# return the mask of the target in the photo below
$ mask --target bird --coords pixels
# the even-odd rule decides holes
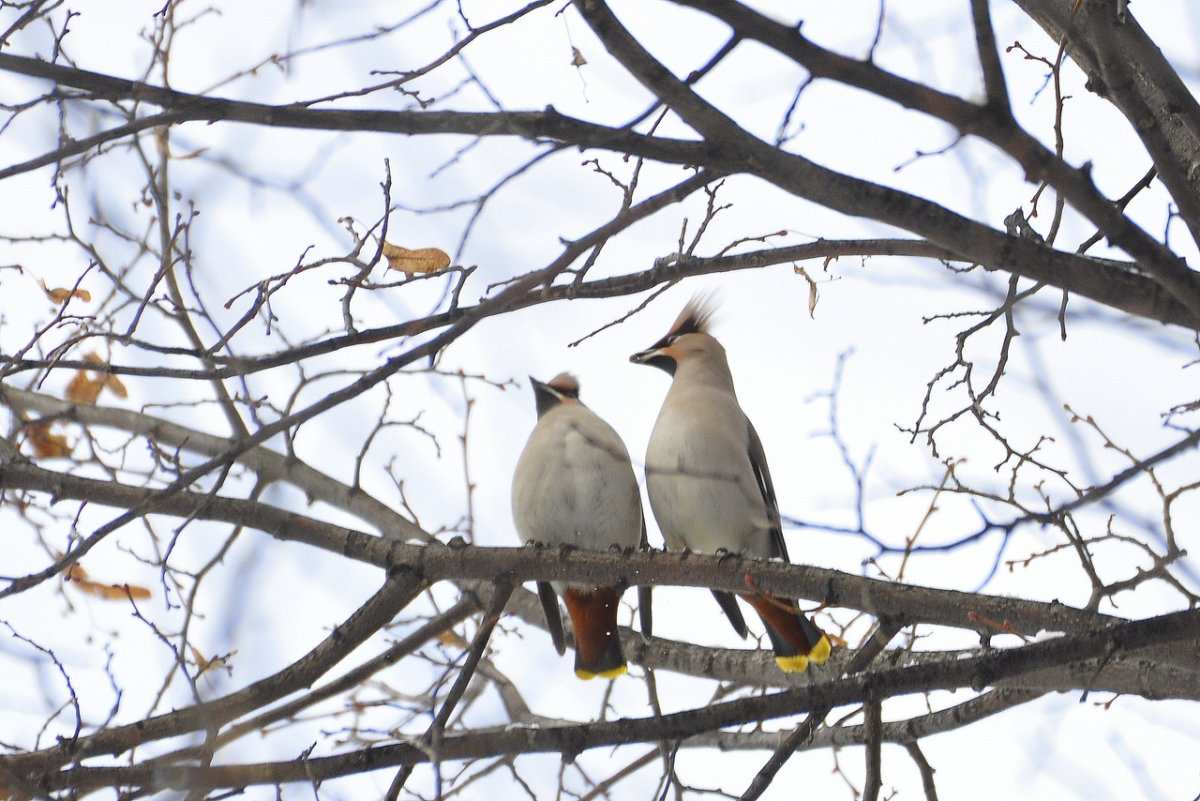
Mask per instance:
[[[539,417],[517,462],[512,482],[512,514],[517,532],[525,544],[564,545],[595,550],[646,548],[645,524],[638,485],[627,448],[615,430],[579,400],[579,380],[565,371],[544,383],[530,377]],[[549,632],[560,656],[566,650],[556,591],[563,596],[576,638],[575,674],[582,679],[603,678],[612,679],[627,672],[617,628],[618,603],[623,587],[540,581],[537,585]],[[643,637],[650,637],[652,623],[649,587],[639,587],[639,612]]]
[[[767,559],[789,560],[783,536],[776,495],[760,437],[739,404],[724,347],[707,330],[714,309],[707,297],[694,297],[684,308],[666,335],[652,346],[629,357],[633,363],[658,367],[673,377],[650,436],[645,459],[646,484],[650,505],[668,549],[714,554],[728,553]],[[773,647],[778,666],[785,672],[800,672],[825,662],[831,651],[829,638],[797,608],[795,602],[764,592],[737,593],[758,612]],[[739,636],[746,637],[748,629],[736,600],[729,592],[712,591]]]

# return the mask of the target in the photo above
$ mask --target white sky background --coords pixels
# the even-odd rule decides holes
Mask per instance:
[[[439,366],[517,383],[504,391],[472,381],[468,445],[477,543],[514,545],[508,497],[512,469],[535,415],[526,375],[544,379],[568,368],[581,379],[583,399],[621,433],[638,464],[669,378],[626,359],[659,338],[693,292],[712,289],[721,303],[714,330],[728,350],[741,400],[764,440],[784,515],[831,525],[853,525],[853,485],[830,438],[826,398],[840,356],[849,351],[837,410],[845,442],[859,464],[875,448],[866,488],[867,528],[895,546],[914,531],[929,505],[929,493],[895,496],[903,487],[940,482],[944,467],[895,428],[913,424],[929,378],[950,360],[959,321],[921,323],[925,316],[994,306],[996,282],[954,279],[937,265],[900,259],[804,264],[820,282],[820,303],[810,320],[807,284],[787,266],[688,280],[632,319],[570,349],[569,344],[633,308],[641,297],[547,305],[483,322],[447,350]],[[420,210],[476,196],[533,153],[525,143],[495,139],[454,156],[469,139],[279,131],[243,125],[189,123],[172,131],[172,151],[198,155],[173,163],[172,185],[201,210],[192,238],[203,296],[225,322],[241,316],[245,297],[225,313],[219,305],[255,281],[289,270],[308,246],[310,259],[345,253],[350,244],[337,218],[378,219],[384,158],[390,159],[396,205]],[[1200,791],[1200,731],[1193,705],[1101,697],[1051,696],[961,730],[922,741],[943,797],[1191,799]],[[1180,329],[1109,324],[1115,315],[1074,298],[1066,343],[1057,336],[1057,294],[1028,307],[997,406],[1014,444],[1028,447],[1044,432],[1056,437],[1043,451],[1099,481],[1128,465],[1084,426],[1070,426],[1059,402],[1095,419],[1115,441],[1147,456],[1178,438],[1161,424],[1161,412],[1199,396],[1192,343]],[[442,11],[365,47],[330,49],[226,83],[267,56],[352,36],[410,13],[417,4],[240,4],[204,16],[180,33],[172,57],[172,87],[270,103],[318,97],[372,82],[367,70],[407,70],[439,56],[454,39]],[[208,585],[207,616],[193,623],[193,638],[208,655],[235,650],[233,679],[214,675],[202,682],[215,696],[265,675],[305,652],[377,587],[377,572],[247,531]],[[951,144],[951,130],[857,92],[819,82],[801,98],[794,149],[821,164],[922,195],[996,227],[1036,188],[988,146],[969,141],[895,171],[915,154]],[[552,157],[493,198],[459,250],[469,209],[392,216],[389,240],[411,247],[439,246],[477,269],[463,301],[484,295],[488,284],[542,266],[571,238],[608,219],[621,200],[607,179],[578,164],[589,157],[623,177],[630,166],[611,154],[564,152]],[[650,97],[614,65],[577,16],[550,8],[467,49],[468,64],[506,109],[543,109],[612,124],[644,111]],[[170,661],[165,648],[127,610],[51,584],[4,603],[0,618],[59,654],[95,722],[114,704],[103,669],[108,649],[123,686],[119,722],[143,716]],[[416,416],[441,444],[408,429],[388,429],[373,446],[363,485],[391,505],[399,501],[384,466],[391,461],[424,528],[455,527],[466,513],[460,435],[466,406],[459,380],[419,373],[394,380],[390,409],[399,420]],[[883,66],[972,99],[981,93],[966,3],[892,3],[876,57]],[[737,238],[787,231],[771,244],[898,234],[868,221],[846,218],[741,177],[719,195],[734,206],[718,216],[697,252],[713,254]],[[578,682],[543,634],[511,623],[493,638],[494,657],[536,712],[584,721],[596,718],[606,686]],[[1092,160],[1101,191],[1120,196],[1150,165],[1120,116],[1087,93],[1078,69],[1065,68],[1067,161]],[[698,88],[750,129],[770,138],[801,74],[763,49],[746,44]],[[65,46],[80,67],[123,77],[141,77],[150,54],[139,34],[161,3],[82,3]],[[14,247],[0,263],[21,263],[24,273],[0,269],[0,344],[8,354],[53,313],[36,282],[71,283],[85,262],[77,251]],[[30,748],[47,711],[65,698],[55,670],[31,668],[23,643],[0,637],[0,740]],[[617,4],[620,16],[678,75],[700,66],[724,40],[724,32],[661,3]],[[77,226],[97,210],[139,232],[147,212],[133,206],[144,177],[119,149],[70,180]],[[296,443],[301,458],[348,481],[356,451],[386,399],[377,391],[307,426]],[[675,250],[683,215],[692,231],[703,215],[703,195],[610,241],[590,278],[639,270]],[[984,591],[1082,605],[1090,590],[1072,555],[1065,554],[994,574]],[[655,609],[657,635],[727,646],[739,644],[707,592],[659,589]],[[290,342],[340,328],[341,310],[328,271],[298,279],[272,305]],[[808,36],[847,55],[866,54],[879,6],[856,2],[790,4]],[[1137,2],[1131,9],[1195,87],[1200,14],[1183,2]],[[0,184],[3,234],[60,230],[47,168]],[[906,581],[975,591],[992,571],[1000,536],[993,533],[977,547],[910,560]],[[873,575],[874,548],[861,539],[794,529],[787,534],[793,560]],[[739,794],[768,755],[682,751],[677,765],[685,782]],[[1003,60],[1016,113],[1044,142],[1051,142],[1052,94],[1040,92],[1046,67],[1010,53]],[[363,329],[423,315],[440,299],[446,278],[360,297],[354,310]],[[766,797],[851,797],[827,750],[794,757]],[[129,529],[88,558],[88,570],[159,589],[156,571],[128,554],[149,555],[144,531]],[[982,485],[1001,486],[998,450],[967,425],[957,425],[942,440],[943,456],[970,457],[958,474]],[[44,114],[0,133],[0,167],[42,154],[53,142],[55,120]],[[287,758],[344,721],[325,721],[230,749],[229,759]],[[992,10],[999,40],[1052,58],[1056,48],[1013,7],[998,1]],[[967,503],[947,498],[921,534],[923,545],[951,541],[979,528]],[[207,386],[131,379],[128,408],[207,398]],[[0,573],[13,576],[44,566],[46,556],[23,525],[12,523]],[[1106,611],[1136,617],[1181,608],[1180,595],[1147,585]],[[884,747],[884,790],[921,798],[919,776],[900,748]],[[1114,499],[1131,534],[1139,517],[1154,526],[1160,514],[1143,478]],[[666,710],[688,709],[714,691],[710,682],[659,679]],[[1156,236],[1166,225],[1165,194],[1155,185],[1128,212]],[[218,434],[228,432],[214,406],[148,410]],[[626,677],[616,684],[614,716],[648,715],[643,683]],[[555,756],[529,758],[521,774],[546,798],[558,780]],[[1058,542],[1054,533],[1022,528],[1003,554],[1017,560]],[[1104,578],[1125,577],[1139,565],[1133,551],[1110,548],[1096,554]],[[585,753],[579,763],[596,779],[642,751]],[[613,798],[648,798],[661,768],[657,763],[612,791]],[[281,404],[294,376],[283,372],[252,377],[252,390]],[[369,346],[324,362],[326,369],[374,366],[389,349]],[[329,798],[370,797],[382,774],[322,787]],[[423,96],[443,97],[464,74],[455,64],[418,84]],[[684,170],[647,167],[640,198],[683,178]],[[408,109],[411,99],[387,92],[344,103],[345,107]],[[43,29],[17,36],[10,52],[45,55],[51,45]],[[1161,469],[1168,486],[1195,479],[1194,452]],[[1175,509],[1182,545],[1196,547],[1194,500]],[[497,771],[470,796],[514,797],[508,774]],[[199,525],[178,546],[198,563],[212,553]],[[268,352],[283,345],[257,328],[239,343],[245,352]],[[27,97],[45,85],[3,76],[0,97]],[[70,113],[70,132],[81,138],[114,123]],[[472,87],[434,108],[489,109]],[[1092,231],[1068,214],[1059,246],[1072,248]],[[843,771],[861,784],[862,751],[848,748],[836,756]],[[502,722],[499,704],[475,706],[467,721],[477,726]],[[924,710],[924,698],[885,707],[885,720]],[[476,24],[502,13],[496,3],[475,3],[467,9]],[[79,530],[90,531],[113,514],[95,507],[83,513]],[[253,187],[217,165],[229,159],[262,181]],[[985,334],[972,350],[988,366],[998,338]],[[296,493],[271,489],[266,502],[304,508]],[[1098,508],[1079,517],[1098,534],[1109,511]],[[309,402],[342,383],[336,376],[306,391]],[[389,685],[421,687],[421,679],[384,673]],[[148,610],[170,628],[160,591]],[[61,394],[69,375],[54,375],[41,389]],[[578,71],[569,64],[572,41],[589,63]],[[1048,195],[1034,226],[1045,232],[1052,203]],[[63,543],[77,507],[63,505]],[[961,694],[934,696],[935,707],[963,701]],[[312,512],[356,526],[354,520],[317,507]],[[164,708],[188,702],[177,685]],[[1170,240],[1178,247],[1187,234],[1177,223]]]

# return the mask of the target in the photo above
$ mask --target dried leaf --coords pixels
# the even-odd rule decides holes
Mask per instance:
[[[30,443],[37,458],[64,458],[70,456],[72,448],[64,435],[50,433],[51,422],[47,422],[30,424],[26,426],[27,441]]]
[[[122,382],[113,374],[109,374],[104,380],[104,387],[118,397],[124,399],[128,397],[128,391]]]
[[[108,375],[104,381],[104,387],[121,399],[128,398],[128,391],[124,384],[114,375]]]
[[[221,661],[221,657],[215,657],[211,659],[206,658],[199,649],[194,646],[189,645],[190,649],[195,660],[198,668],[197,676],[201,675],[210,669],[216,663]]]
[[[72,298],[76,298],[84,302],[88,302],[92,299],[89,291],[82,289],[72,290],[64,288],[49,288],[44,281],[39,283],[51,301],[57,304],[61,304]]]
[[[90,581],[74,582],[82,592],[107,600],[119,601],[128,599],[139,600],[149,600],[152,596],[151,591],[147,588],[139,586],[126,584],[106,584]]]
[[[438,634],[436,639],[443,645],[465,649],[469,648],[469,643],[463,638],[457,634],[452,630],[447,630]]]
[[[72,402],[91,405],[95,403],[101,391],[106,388],[122,399],[128,397],[128,392],[125,386],[115,375],[98,373],[94,378],[90,372],[80,370],[69,384],[65,393],[65,397]],[[103,358],[95,352],[90,352],[84,356],[84,361],[93,364],[105,364]]]
[[[437,248],[410,249],[392,244],[385,241],[382,244],[382,253],[387,260],[389,269],[400,271],[411,277],[414,273],[428,273],[440,270],[449,266],[451,260],[448,254]]]
[[[95,403],[100,392],[104,387],[104,379],[92,379],[87,371],[79,370],[67,386],[65,393],[66,399],[74,403],[91,405]]]
[[[189,648],[196,663],[199,668],[199,673],[203,673],[211,663],[196,646],[189,644]]]
[[[211,658],[206,658],[196,647],[189,644],[192,655],[198,667],[197,676],[201,675],[211,670],[227,666],[231,658],[237,653],[236,650],[223,655],[217,655]]]
[[[107,584],[90,579],[88,572],[77,562],[68,566],[64,575],[64,580],[77,586],[80,591],[108,600],[123,600],[129,598],[136,600],[146,600],[152,597],[151,591],[147,588],[136,585],[122,584]],[[56,558],[62,558],[62,552],[56,554]]]
[[[586,59],[578,48],[572,46],[572,65],[576,67],[580,67],[588,63]]]
[[[67,573],[67,580],[74,585],[82,592],[106,600],[120,601],[128,599],[139,600],[149,600],[152,596],[151,591],[147,588],[136,585],[124,584],[109,584],[76,577],[81,571],[76,564]]]
[[[815,309],[817,305],[819,294],[817,284],[807,273],[804,268],[800,266],[795,266],[794,272],[805,279],[809,285],[809,293],[808,310],[811,318],[815,318]]]

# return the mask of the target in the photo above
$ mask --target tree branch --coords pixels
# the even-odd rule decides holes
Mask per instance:
[[[824,705],[833,707],[931,690],[989,686],[999,678],[1082,659],[1200,637],[1200,611],[1184,611],[1144,620],[1118,623],[1082,633],[964,659],[947,666],[920,665],[841,678],[803,688],[723,702],[693,710],[654,717],[551,728],[528,728],[485,734],[450,736],[443,741],[439,756],[447,761],[513,753],[559,753],[570,759],[584,750],[641,742],[682,739],[710,730],[784,717]],[[394,744],[333,756],[296,761],[208,767],[182,766],[149,770],[143,767],[78,767],[39,777],[38,786],[45,793],[69,787],[81,791],[108,786],[203,789],[324,780],[430,760],[427,750],[408,744]],[[0,757],[0,769],[22,776],[30,775],[19,768],[24,757]]]
[[[388,569],[413,569],[429,581],[452,579],[494,580],[501,574],[514,583],[539,579],[614,585],[647,585],[664,584],[745,591],[747,573],[761,590],[788,597],[799,597],[865,611],[876,616],[904,616],[906,623],[922,622],[995,633],[969,615],[1009,621],[1020,631],[1078,631],[1115,618],[1087,613],[1056,602],[1043,603],[996,596],[919,587],[858,576],[828,569],[727,556],[640,551],[618,554],[562,548],[483,548],[455,545],[413,545],[389,540],[286,511],[264,503],[183,492],[153,491],[112,482],[63,475],[26,464],[0,464],[0,487],[50,492],[59,498],[90,499],[93,503],[141,508],[145,513],[161,513],[234,523],[267,532],[278,539],[304,543],[341,556]]]
[[[1044,179],[1129,255],[1189,312],[1194,320],[1200,320],[1200,278],[1166,247],[1137,226],[1095,188],[1088,169],[1072,168],[1007,117],[884,71],[869,62],[860,62],[830,53],[805,40],[794,27],[785,26],[733,0],[675,0],[682,5],[702,10],[723,20],[741,34],[776,49],[819,76],[830,77],[926,113],[955,126],[961,133],[981,136],[1022,165],[1030,179]],[[628,33],[601,0],[576,0],[576,5],[613,56],[707,140],[724,142],[730,159],[748,165],[750,171],[792,193],[854,216],[867,216],[909,230],[990,267],[1017,272],[1068,290],[1053,278],[1027,273],[1019,254],[1005,240],[1016,240],[916,197],[865,182],[857,182],[754,138],[667,71]]]
[[[62,765],[100,754],[118,754],[145,743],[203,729],[213,729],[311,684],[343,659],[355,648],[384,626],[418,594],[422,587],[421,578],[412,571],[398,570],[389,574],[383,586],[343,623],[335,627],[327,638],[287,668],[217,700],[203,703],[127,725],[107,729],[76,739],[64,739],[58,745],[36,752],[0,757],[0,777],[13,776],[45,789],[35,778]]]

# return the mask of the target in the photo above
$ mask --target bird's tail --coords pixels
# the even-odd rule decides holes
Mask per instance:
[[[794,602],[776,598],[769,593],[740,593],[742,597],[757,611],[764,624],[776,655],[776,662],[784,672],[804,672],[810,663],[821,666],[827,659],[832,649],[828,637],[797,608]]]
[[[589,590],[576,587],[567,587],[563,594],[575,634],[576,642],[575,674],[582,679],[591,679],[597,677],[612,679],[628,671],[621,649],[617,627],[618,593],[613,587],[597,587]]]
[[[736,632],[740,638],[745,639],[748,634],[748,630],[741,611],[733,594],[718,590],[713,590],[712,593]]]

